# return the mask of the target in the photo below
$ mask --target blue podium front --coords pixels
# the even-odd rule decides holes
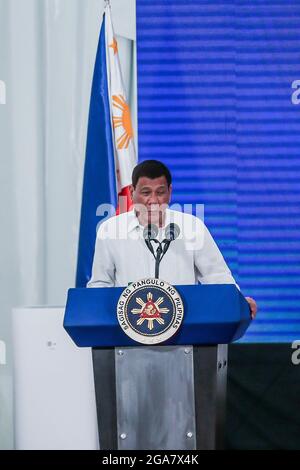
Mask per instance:
[[[227,344],[242,337],[251,322],[249,305],[235,285],[227,285],[189,285],[175,286],[183,301],[184,307],[184,316],[183,323],[178,333],[164,344],[169,345],[179,345],[188,344],[192,345],[209,344]],[[128,337],[119,326],[116,313],[118,300],[124,288],[112,288],[69,289],[64,322],[64,327],[77,346],[82,347],[102,347],[137,346],[137,343]]]

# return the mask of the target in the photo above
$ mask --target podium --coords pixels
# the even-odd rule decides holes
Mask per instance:
[[[249,305],[235,285],[186,285],[175,286],[184,303],[184,319],[179,331],[163,345],[155,346],[140,345],[128,337],[119,326],[116,314],[116,307],[123,288],[69,289],[64,322],[64,327],[78,347],[93,347],[93,361],[97,408],[100,449],[113,450],[199,450],[223,448],[223,434],[225,415],[227,364],[227,344],[242,337],[251,320]]]

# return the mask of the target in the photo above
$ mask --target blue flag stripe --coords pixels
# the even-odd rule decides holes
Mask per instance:
[[[105,37],[105,22],[103,17],[94,71],[91,95],[88,128],[86,154],[83,187],[81,215],[78,254],[76,282],[76,287],[85,287],[91,275],[92,266],[96,236],[96,228],[101,219],[97,214],[97,209],[100,204],[111,204],[116,208],[116,186],[114,156],[108,88]]]

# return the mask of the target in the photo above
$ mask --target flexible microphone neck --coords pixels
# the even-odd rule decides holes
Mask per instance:
[[[156,260],[156,255],[155,255],[153,247],[151,243],[151,241],[157,241],[156,238],[158,234],[158,229],[156,225],[152,224],[148,224],[144,229],[143,234],[143,236],[145,240],[146,245]]]
[[[162,253],[163,251],[162,246],[160,242],[158,242],[159,244],[156,251],[155,264],[155,278],[159,279],[159,270],[160,264],[162,257]]]

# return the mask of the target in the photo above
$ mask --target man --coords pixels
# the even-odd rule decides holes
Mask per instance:
[[[136,166],[132,175],[131,195],[134,207],[132,211],[111,218],[102,223],[97,233],[95,251],[91,278],[87,287],[98,287],[126,286],[130,282],[149,277],[155,277],[155,261],[154,256],[146,245],[144,237],[144,228],[152,223],[158,227],[158,240],[163,242],[165,229],[171,222],[177,225],[180,231],[179,236],[171,242],[168,250],[160,264],[160,278],[173,285],[192,284],[198,283],[207,284],[235,284],[235,281],[222,255],[204,223],[197,217],[168,209],[172,191],[172,180],[170,172],[164,164],[155,160],[147,160]],[[250,306],[252,318],[256,316],[257,306],[253,299],[246,297]],[[153,249],[155,254],[156,247],[154,244]]]

